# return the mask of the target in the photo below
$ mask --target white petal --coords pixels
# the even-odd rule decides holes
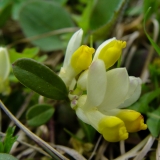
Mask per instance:
[[[97,131],[99,127],[98,126],[101,119],[107,117],[105,115],[100,112],[95,108],[93,108],[93,109],[86,113],[86,115],[89,121],[89,124],[93,126]]]
[[[94,62],[97,58],[98,59],[99,54],[103,48],[104,47],[112,41],[116,39],[114,36],[113,38],[111,38],[103,42],[97,49],[94,56],[93,60]]]
[[[78,49],[81,44],[83,34],[83,30],[82,29],[78,30],[78,31],[74,33],[69,42],[66,50],[66,53],[63,65],[64,69],[65,68],[70,64],[70,60],[73,53]]]
[[[76,83],[76,79],[74,78],[73,78],[69,87],[69,90],[73,90],[75,87]]]
[[[106,89],[107,82],[106,78],[106,74],[104,62],[101,60],[97,60],[95,61],[91,64],[91,65],[89,69],[88,75],[87,86],[87,102],[85,103],[89,103],[91,106],[95,107],[99,105],[103,101]]]
[[[77,87],[81,88],[83,90],[87,90],[87,86],[88,72],[90,70],[86,70],[82,73],[81,74],[78,79],[77,83]]]
[[[3,81],[5,81],[9,74],[10,70],[10,62],[8,53],[6,49],[2,47],[0,47],[0,79]]]
[[[129,86],[129,79],[128,74],[125,68],[115,68],[117,69],[113,69],[107,72],[106,77],[107,75],[107,89],[105,95],[104,101],[103,101],[98,108],[101,112],[106,111],[110,109],[114,109],[118,107],[119,105],[125,101],[128,92]]]
[[[79,119],[80,119],[84,122],[88,124],[90,124],[90,123],[84,111],[79,107],[76,109],[76,113]]]
[[[59,76],[63,81],[68,88],[72,82],[72,81],[75,77],[76,76],[76,72],[74,70],[71,66],[72,65],[68,65],[66,68],[62,67],[61,68],[59,75]]]
[[[130,75],[129,79],[130,77],[130,82],[129,91],[127,95],[126,99],[118,108],[128,107],[129,106],[135,102],[137,101],[140,96],[141,92],[141,80],[140,78],[132,77]]]

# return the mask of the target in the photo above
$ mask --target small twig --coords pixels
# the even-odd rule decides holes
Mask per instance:
[[[137,31],[133,32],[129,37],[128,42],[127,40],[127,45],[123,52],[122,57],[122,64],[124,61],[125,57],[126,57],[129,50],[134,41],[139,37],[140,33]],[[125,37],[124,37],[121,39],[125,39]]]
[[[123,140],[121,141],[120,142],[120,149],[121,155],[125,154],[125,143],[124,142],[126,141]]]
[[[29,148],[19,153],[16,157],[19,159],[24,156],[30,155],[34,153],[35,154],[34,150],[31,148]],[[27,158],[32,158],[30,156]]]
[[[158,145],[156,151],[156,160],[160,160],[160,137],[159,135],[158,141]]]
[[[27,96],[23,104],[20,108],[20,109],[16,115],[16,118],[19,119],[26,109],[27,108],[30,101],[34,93],[33,92]],[[14,125],[13,120],[9,125],[9,126],[13,126]]]
[[[140,160],[144,158],[144,157],[150,149],[155,140],[155,138],[151,136],[150,136],[145,146],[144,147],[133,160]]]
[[[150,63],[152,59],[154,52],[153,46],[151,45],[147,58],[147,59],[143,68],[141,76],[142,82],[144,82],[144,84],[147,80],[149,75],[148,70],[148,66]],[[153,39],[156,43],[159,33],[159,24],[157,20],[156,19],[152,19],[153,27],[154,25],[153,32]]]
[[[50,142],[54,144],[55,142],[55,124],[53,119],[50,119],[48,129],[49,127],[50,133]]]
[[[45,33],[34,36],[28,38],[24,38],[14,42],[8,45],[7,48],[10,48],[20,43],[24,43],[32,41],[39,39],[40,39],[51,36],[61,34],[70,32],[74,32],[78,30],[78,28],[77,27],[73,27],[71,28],[66,28],[60,29]]]
[[[84,157],[79,153],[75,150],[61,145],[55,145],[54,147],[58,150],[67,154],[72,157],[76,160],[86,160],[86,158]]]
[[[127,69],[128,70],[130,66],[131,62],[132,59],[134,55],[137,48],[137,46],[135,45],[133,45],[130,50],[130,52],[126,60],[125,65]]]
[[[46,150],[46,152],[50,154],[52,157],[53,158],[56,160],[66,160],[67,158],[62,155],[56,150],[47,143],[33,133],[26,127],[17,119],[14,116],[6,107],[2,102],[0,99],[0,106],[3,110],[14,123],[22,130],[34,141],[45,150]]]
[[[109,143],[105,140],[103,140],[102,144],[99,148],[96,155],[95,160],[97,160],[102,159],[104,153]]]
[[[134,157],[137,153],[146,143],[151,136],[152,135],[149,135],[144,139],[137,145],[129,151],[124,154],[120,156],[113,160],[125,160],[123,159]]]
[[[91,160],[95,154],[100,142],[102,138],[102,137],[101,135],[98,139],[98,141],[97,141],[93,151],[91,155],[88,160]]]

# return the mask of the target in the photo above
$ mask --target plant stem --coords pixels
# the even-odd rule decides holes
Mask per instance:
[[[90,47],[93,47],[93,35],[91,35],[90,38]]]
[[[16,41],[8,45],[7,48],[10,48],[18,44],[23,43],[29,42],[32,41],[39,39],[45,38],[48,37],[55,35],[66,33],[70,32],[74,32],[78,30],[78,28],[76,27],[72,27],[70,28],[64,28],[56,30],[41,34],[33,36],[28,38],[24,38]]]

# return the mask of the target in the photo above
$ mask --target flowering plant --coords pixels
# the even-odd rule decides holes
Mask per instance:
[[[120,109],[129,106],[139,99],[141,91],[141,79],[132,76],[128,76],[127,70],[123,68],[108,69],[115,64],[120,57],[123,49],[126,45],[126,41],[120,41],[115,38],[108,39],[100,45],[96,51],[96,53],[94,49],[84,45],[80,46],[83,34],[82,28],[80,30],[75,33],[70,40],[68,45],[64,62],[59,74],[69,90],[69,96],[71,103],[71,107],[75,110],[78,117],[84,122],[94,127],[98,132],[102,134],[107,141],[114,142],[127,139],[128,137],[128,132],[136,132],[140,130],[144,130],[148,127],[144,122],[143,116],[140,113],[133,110],[125,109]],[[94,52],[95,52],[94,57],[92,61],[92,56]]]

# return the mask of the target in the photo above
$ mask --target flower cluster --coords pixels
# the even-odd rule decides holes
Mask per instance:
[[[69,96],[71,103],[71,107],[75,110],[78,117],[84,122],[88,124],[93,126],[98,132],[102,134],[107,141],[114,142],[127,139],[129,132],[136,132],[140,130],[144,130],[148,127],[144,122],[143,116],[140,113],[133,110],[125,109],[120,109],[129,106],[133,103],[139,98],[141,91],[141,79],[132,76],[128,76],[127,70],[123,68],[108,69],[115,64],[120,57],[123,49],[126,45],[126,41],[120,41],[114,38],[107,40],[100,45],[96,51],[96,53],[94,49],[84,45],[80,46],[83,34],[82,28],[71,37],[68,45],[64,62],[59,74],[69,90]],[[95,52],[93,60],[92,59],[94,51]]]

